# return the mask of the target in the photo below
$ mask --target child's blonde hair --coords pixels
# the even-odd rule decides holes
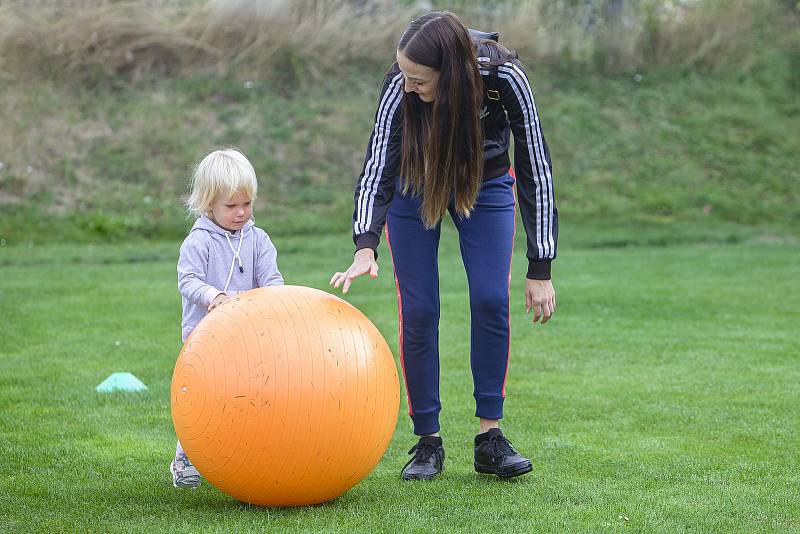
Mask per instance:
[[[220,196],[226,196],[229,200],[238,192],[242,192],[251,200],[255,200],[257,193],[257,180],[253,166],[241,152],[234,148],[226,148],[213,151],[203,158],[195,167],[191,180],[190,195],[187,201],[187,208],[194,216],[198,217],[209,212],[214,201]]]

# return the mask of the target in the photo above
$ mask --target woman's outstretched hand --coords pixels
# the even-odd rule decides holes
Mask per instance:
[[[359,249],[355,254],[353,262],[349,268],[344,272],[335,272],[329,283],[338,289],[343,284],[343,293],[347,293],[353,280],[358,277],[367,274],[373,279],[377,278],[378,274],[378,265],[375,259],[374,251],[369,248]]]
[[[545,323],[550,319],[556,308],[555,292],[551,280],[538,280],[526,279],[525,298],[526,296],[526,314],[529,314],[532,308],[534,311],[533,323],[537,322],[541,317],[541,324]]]

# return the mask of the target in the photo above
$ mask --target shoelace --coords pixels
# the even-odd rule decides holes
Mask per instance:
[[[438,447],[430,444],[418,442],[409,450],[408,454],[415,454],[405,465],[403,469],[415,461],[419,461],[421,463],[425,463],[429,461],[431,457],[435,454],[440,461]]]
[[[503,436],[494,436],[490,438],[490,442],[494,455],[494,456],[509,455],[514,455],[518,454],[514,448],[509,440]]]

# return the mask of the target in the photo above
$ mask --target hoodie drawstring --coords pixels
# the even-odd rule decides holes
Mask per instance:
[[[230,248],[234,255],[231,264],[228,277],[224,288],[222,292],[225,293],[227,290],[233,273],[234,267],[238,260],[240,274],[244,272],[241,259],[240,254],[242,243],[244,230],[241,229],[239,239],[238,246],[235,250],[231,241],[229,233],[225,231],[225,235]]]

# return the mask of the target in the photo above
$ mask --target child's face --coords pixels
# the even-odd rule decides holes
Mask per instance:
[[[251,217],[252,213],[252,200],[242,192],[236,192],[231,198],[227,198],[227,195],[216,198],[211,207],[211,219],[223,228],[230,231],[236,231],[242,228]]]

